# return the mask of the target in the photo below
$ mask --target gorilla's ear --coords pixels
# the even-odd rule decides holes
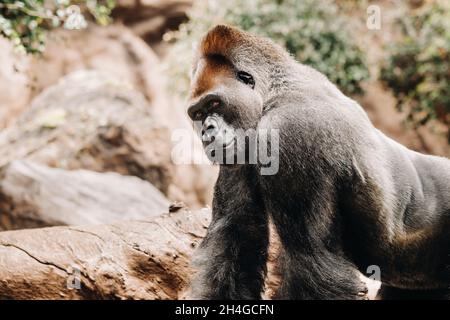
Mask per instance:
[[[218,55],[227,58],[231,55],[231,50],[239,44],[242,40],[242,31],[236,28],[224,25],[217,25],[209,31],[203,39],[200,46],[201,50],[201,54],[204,56],[214,56]]]

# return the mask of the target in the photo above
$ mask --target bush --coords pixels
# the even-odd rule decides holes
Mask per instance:
[[[450,124],[450,5],[436,2],[420,9],[408,18],[404,18],[400,21],[405,37],[400,41],[389,48],[390,56],[388,60],[381,70],[381,78],[393,91],[399,102],[397,106],[408,114],[408,121],[417,127],[425,124],[432,119],[437,119],[446,124]]]
[[[230,24],[260,35],[269,37],[283,46],[299,61],[317,69],[325,74],[345,92],[350,94],[361,93],[360,81],[368,78],[369,74],[364,62],[362,53],[351,39],[347,31],[344,19],[339,16],[336,5],[330,1],[324,0],[305,0],[301,1],[289,0],[257,0],[253,1],[239,0],[229,0],[225,1],[210,1],[206,4],[197,5],[190,14],[190,21],[182,26],[178,31],[167,34],[166,39],[176,43],[173,54],[176,85],[187,88],[187,69],[180,66],[186,66],[186,52],[191,52],[190,46],[201,38],[204,33],[215,24],[220,23]]]
[[[45,47],[45,31],[62,26],[67,29],[80,29],[85,28],[87,24],[83,12],[87,11],[95,18],[98,23],[103,25],[109,23],[109,16],[115,4],[115,0],[26,0],[22,1],[12,0],[2,0],[0,3],[0,34],[12,41],[19,51],[31,53],[42,52]]]

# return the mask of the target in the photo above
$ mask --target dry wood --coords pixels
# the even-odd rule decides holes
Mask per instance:
[[[192,273],[189,267],[190,256],[205,233],[209,218],[209,210],[200,210],[192,213],[183,209],[146,220],[124,221],[106,225],[83,227],[57,227],[0,232],[0,299],[177,299],[186,286]]]

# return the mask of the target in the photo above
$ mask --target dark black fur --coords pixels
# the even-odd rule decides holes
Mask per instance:
[[[261,175],[261,165],[222,165],[215,189],[212,221],[197,260],[200,271],[193,285],[192,296],[197,298],[260,299],[266,269],[269,216],[273,221],[282,244],[280,263],[282,282],[277,297],[293,299],[366,299],[367,288],[358,275],[371,265],[379,266],[383,284],[396,290],[384,290],[385,297],[395,298],[395,291],[420,292],[422,297],[447,296],[450,280],[450,217],[450,163],[448,159],[422,155],[409,150],[391,140],[373,127],[364,111],[357,103],[346,97],[321,74],[292,60],[283,50],[270,42],[229,27],[219,26],[212,30],[203,41],[202,49],[224,55],[223,63],[211,60],[206,52],[201,52],[195,66],[193,80],[192,109],[205,111],[196,120],[204,121],[213,112],[231,127],[279,130],[279,147],[274,151],[279,158],[279,171],[273,175]],[[254,76],[254,89],[233,78],[236,70],[243,70]],[[203,101],[212,95],[218,102],[212,112]]]

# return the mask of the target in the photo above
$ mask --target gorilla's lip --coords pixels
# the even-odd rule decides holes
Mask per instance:
[[[223,149],[225,150],[230,149],[233,145],[234,147],[235,141],[235,139],[231,139],[231,140],[224,145],[223,144]]]
[[[223,143],[217,144],[219,143],[211,142],[209,143],[204,146],[205,151],[209,152],[222,149],[221,150],[225,151],[229,150],[233,148],[235,144],[235,140],[234,138],[224,144]]]
[[[206,144],[205,143],[205,147],[207,147],[217,149],[227,149],[233,146],[235,142],[234,139],[231,139],[229,142],[225,143],[219,143],[221,144],[214,142],[210,142]]]

